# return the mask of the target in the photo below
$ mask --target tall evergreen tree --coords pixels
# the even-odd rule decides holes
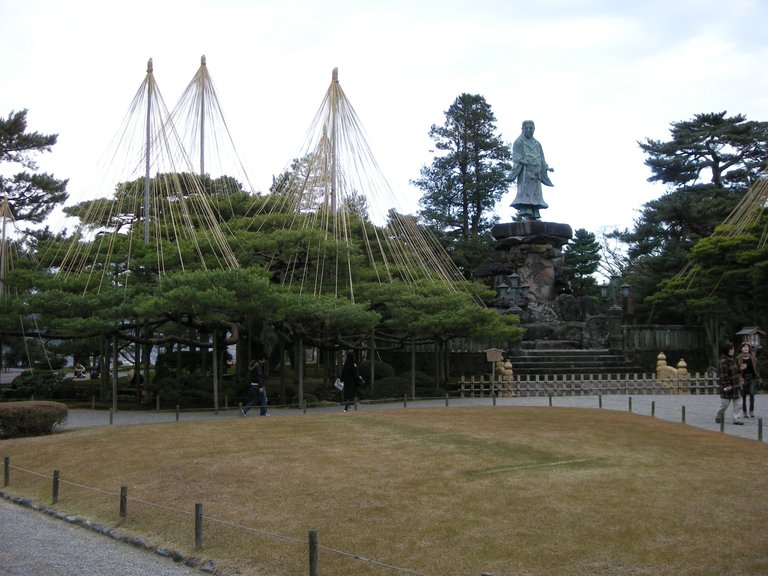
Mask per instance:
[[[482,96],[463,93],[459,96],[445,113],[446,122],[443,126],[432,125],[429,134],[441,154],[435,157],[431,165],[422,167],[420,178],[412,182],[424,192],[420,201],[422,218],[439,230],[466,241],[477,238],[494,223],[493,209],[508,185],[505,178],[505,168],[511,157],[511,149],[496,132],[495,117],[490,106]]]
[[[47,135],[27,131],[27,109],[17,112],[11,112],[7,118],[0,118],[0,162],[19,166],[24,169],[10,178],[0,175],[0,196],[7,200],[12,215],[17,223],[24,221],[36,224],[42,223],[57,205],[66,201],[68,197],[66,190],[68,180],[57,180],[51,174],[37,172],[36,154],[50,151],[57,141],[57,135]]]
[[[470,278],[474,269],[487,257],[491,241],[489,229],[498,219],[491,213],[508,186],[505,171],[511,158],[511,149],[497,133],[494,114],[483,96],[463,93],[459,96],[445,113],[446,123],[442,126],[432,125],[429,134],[441,154],[434,157],[431,165],[422,167],[420,178],[411,182],[422,190],[420,218],[431,227],[465,277]]]
[[[589,232],[585,229],[577,229],[572,240],[566,246],[564,250],[564,257],[566,266],[569,270],[571,288],[576,296],[598,296],[597,280],[591,275],[597,271],[601,260],[601,246],[597,241],[594,234]]]

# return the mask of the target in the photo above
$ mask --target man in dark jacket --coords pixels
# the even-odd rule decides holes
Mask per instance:
[[[264,381],[263,366],[265,362],[265,358],[260,358],[250,362],[249,366],[250,376],[250,391],[251,397],[247,403],[240,412],[240,416],[246,416],[249,410],[259,402],[261,416],[266,416],[268,408],[268,400]]]
[[[733,425],[743,425],[742,419],[741,401],[740,403],[741,376],[739,367],[734,356],[734,344],[727,342],[720,346],[720,357],[718,369],[719,387],[721,404],[716,416],[716,423],[720,423],[723,419],[729,404],[733,402]]]

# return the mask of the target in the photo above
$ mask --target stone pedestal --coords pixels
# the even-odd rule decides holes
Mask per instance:
[[[573,237],[570,225],[543,221],[523,221],[518,222],[498,224],[492,228],[492,234],[495,240],[494,252],[490,259],[475,270],[475,278],[484,283],[499,293],[499,285],[508,285],[511,274],[516,274],[519,284],[528,286],[527,295],[524,302],[512,297],[506,302],[503,293],[497,305],[501,309],[508,308],[526,321],[554,321],[559,319],[554,304],[559,292],[558,283],[563,277],[564,259],[561,248]]]

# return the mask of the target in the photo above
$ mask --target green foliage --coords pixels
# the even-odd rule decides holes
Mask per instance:
[[[327,295],[311,297],[288,292],[282,295],[279,308],[283,311],[283,320],[279,327],[292,342],[299,338],[307,342],[322,346],[337,344],[349,339],[361,338],[370,335],[380,318],[379,312],[371,310],[365,305]]]
[[[471,280],[474,276],[474,271],[488,259],[493,250],[493,238],[489,232],[485,232],[474,237],[467,239],[460,238],[456,240],[451,244],[446,245],[446,249],[450,251],[451,258],[466,279]]]
[[[495,118],[490,106],[482,96],[463,93],[458,97],[445,113],[446,123],[442,126],[432,125],[429,134],[442,154],[435,157],[431,165],[421,168],[421,177],[413,182],[424,193],[419,203],[422,207],[421,217],[436,229],[444,231],[456,239],[470,240],[487,231],[495,221],[492,211],[507,188],[505,170],[511,158],[511,149],[496,133]]]
[[[70,215],[79,217],[89,233],[77,238],[40,236],[35,264],[30,260],[10,273],[6,284],[17,296],[0,315],[0,335],[6,338],[37,332],[32,338],[51,340],[79,340],[82,344],[67,344],[61,349],[78,353],[101,352],[103,344],[117,341],[120,348],[130,343],[165,346],[179,344],[205,349],[214,334],[222,345],[249,338],[251,348],[265,346],[262,335],[267,327],[289,347],[298,340],[327,349],[357,347],[373,333],[443,340],[486,333],[500,338],[520,333],[510,317],[504,319],[477,303],[491,297],[485,288],[468,283],[445,286],[424,261],[423,249],[402,232],[419,223],[401,215],[392,216],[398,225],[392,233],[365,221],[365,206],[353,195],[345,209],[351,212],[342,238],[330,238],[321,223],[331,217],[320,208],[315,212],[296,212],[277,191],[268,197],[249,196],[233,178],[211,179],[183,173],[157,175],[149,185],[179,190],[173,208],[182,212],[192,208],[203,188],[212,198],[212,217],[227,221],[227,229],[232,231],[231,245],[237,246],[240,268],[221,267],[209,233],[201,227],[197,238],[160,220],[154,223],[158,232],[152,243],[143,242],[138,198],[145,179],[117,184],[114,199],[86,201],[68,210]],[[475,259],[486,256],[488,234],[462,240],[457,252],[468,275]],[[483,151],[470,167],[475,170],[487,160],[495,171],[497,162]],[[371,240],[388,234],[377,255],[371,254]],[[71,251],[77,251],[78,269],[71,267]],[[414,311],[412,317],[406,317],[399,307]],[[381,323],[385,310],[390,316],[388,323]]]
[[[20,267],[9,272],[7,283],[18,296],[5,302],[7,313],[0,315],[0,334],[29,337],[29,342],[35,340],[56,341],[57,345],[46,344],[48,351],[61,346],[60,340],[79,340],[82,346],[70,346],[75,351],[85,349],[85,353],[99,349],[99,339],[125,323],[125,319],[135,317],[134,305],[141,300],[135,290],[108,285],[100,291],[87,290],[88,275],[54,276],[44,270],[33,270]]]
[[[68,412],[67,406],[58,402],[38,401],[31,401],[27,402],[0,403],[0,438],[11,438],[52,434],[55,427],[63,423],[67,416]]]
[[[404,340],[414,338],[426,338],[442,342],[458,337],[512,341],[519,338],[523,331],[516,316],[501,316],[494,310],[477,304],[477,296],[493,297],[490,291],[478,285],[472,285],[478,291],[474,294],[465,291],[465,287],[446,284],[422,284],[414,286],[396,282],[385,284],[371,284],[360,286],[358,291],[370,304],[371,308],[382,315],[381,330],[392,337]]]
[[[211,205],[213,214],[217,214],[223,221],[236,215],[245,215],[254,201],[243,189],[241,183],[229,176],[224,176],[214,179],[207,175],[202,175],[186,172],[157,174],[150,181],[150,188],[178,191],[177,197],[187,198],[205,193],[206,197],[215,200]],[[143,217],[143,199],[146,178],[140,177],[132,181],[117,183],[113,199],[99,198],[81,202],[64,210],[67,215],[79,218],[83,224],[91,228],[102,226],[119,228],[140,221]]]
[[[377,383],[380,378],[386,378],[394,375],[394,370],[390,364],[379,360],[376,360],[374,364],[374,372]],[[358,372],[367,382],[369,378],[371,367],[371,361],[367,359],[358,364]]]
[[[7,398],[27,398],[32,397],[50,399],[63,399],[72,397],[71,387],[72,381],[64,378],[63,374],[55,371],[43,369],[23,371],[16,382],[9,388],[3,390],[3,396]]]
[[[413,376],[415,380],[417,394],[420,389],[422,390],[433,387],[434,383],[434,375],[421,370],[416,370]],[[400,374],[401,377],[407,377],[410,383],[411,375],[410,370],[409,372]]]
[[[373,393],[370,399],[401,399],[406,395],[410,395],[410,377],[400,376],[389,376],[376,380]]]
[[[180,372],[174,371],[172,375],[163,370],[162,375],[157,374],[153,381],[145,387],[152,395],[160,397],[161,406],[168,407],[179,406],[184,408],[195,407],[209,407],[213,405],[213,379],[211,375],[203,375],[193,367],[184,367]]]
[[[316,395],[310,394],[303,394],[303,399],[304,403],[308,409],[309,408],[320,406],[320,401]]]
[[[738,233],[723,226],[717,229],[719,233],[698,242],[689,253],[687,274],[677,276],[662,283],[658,292],[649,298],[649,302],[676,311],[690,323],[701,323],[708,329],[710,341],[715,343],[724,338],[728,338],[743,325],[759,325],[768,313],[768,248],[759,241],[768,223],[768,217],[763,217],[760,221]]]
[[[666,293],[654,294],[688,265],[688,258],[693,248],[704,238],[709,237],[726,218],[743,197],[748,185],[767,164],[768,123],[747,121],[743,115],[728,117],[723,113],[698,114],[691,120],[672,123],[670,141],[647,140],[638,143],[647,156],[645,163],[652,171],[651,182],[662,182],[668,186],[668,192],[644,205],[633,230],[615,231],[607,236],[627,244],[626,270],[621,271],[632,286],[637,304],[636,314],[640,323],[684,323],[691,319],[687,310]]]
[[[649,139],[638,143],[647,156],[645,163],[654,173],[648,180],[669,184],[675,188],[688,186],[701,181],[703,175],[709,174],[712,186],[719,189],[734,187],[744,189],[750,181],[754,181],[760,172],[768,166],[768,122],[747,121],[743,114],[727,117],[725,112],[696,114],[692,120],[673,122],[671,130],[672,140],[665,142]]]
[[[43,173],[35,173],[37,166],[35,155],[50,151],[57,141],[57,135],[45,135],[35,132],[27,132],[27,109],[17,112],[11,112],[7,118],[0,118],[0,164],[16,164],[32,172],[22,171],[9,178],[0,175],[0,197],[7,200],[12,214],[16,222],[27,221],[34,223],[42,223],[58,204],[64,203],[68,197],[66,190],[67,180],[56,180],[53,176]]]
[[[363,390],[368,398],[373,400],[396,399],[401,399],[405,396],[411,398],[412,390],[412,382],[410,373],[402,373],[404,374],[387,376],[381,378],[377,377],[374,388],[373,393],[368,395],[369,388],[367,385]],[[419,398],[442,398],[445,394],[445,390],[434,386],[434,377],[418,370],[415,374],[415,395]]]
[[[135,306],[135,313],[139,316],[152,317],[163,315],[170,319],[181,321],[185,318],[194,319],[196,323],[213,325],[228,320],[235,320],[257,311],[264,315],[276,309],[278,302],[277,288],[271,285],[263,270],[254,267],[246,270],[213,270],[186,272],[174,272],[163,275],[156,290],[150,295],[143,296]]]
[[[199,372],[202,366],[203,359],[203,355],[200,351],[178,350],[163,352],[158,354],[155,363],[155,380],[164,380],[172,377],[177,374],[177,368],[186,373],[192,373]],[[209,366],[212,361],[212,352],[207,352],[207,362]]]
[[[577,229],[573,238],[566,246],[564,250],[564,258],[565,264],[569,271],[570,285],[574,294],[579,297],[584,296],[598,297],[597,281],[592,275],[597,271],[601,261],[601,247],[593,234],[584,229]]]

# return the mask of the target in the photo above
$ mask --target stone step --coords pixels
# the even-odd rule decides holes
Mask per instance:
[[[530,349],[521,349],[515,350],[513,354],[516,356],[541,357],[553,354],[562,355],[568,355],[588,357],[591,356],[622,356],[607,349],[594,349],[572,348],[532,348]]]
[[[625,358],[621,355],[611,354],[579,355],[567,353],[549,353],[541,356],[519,355],[515,354],[510,356],[511,360],[513,358],[519,361],[532,362],[544,362],[556,360],[582,362],[586,361],[609,362],[625,362]]]
[[[513,365],[513,373],[518,376],[541,375],[580,375],[587,376],[603,374],[615,374],[619,375],[636,374],[640,375],[644,373],[642,370],[635,366],[618,366],[614,365],[598,366],[563,366],[541,365],[522,367]]]
[[[587,350],[565,349],[561,350],[549,349],[545,350],[537,349],[521,350],[509,356],[514,373],[518,375],[549,374],[604,374],[608,373],[623,374],[642,373],[642,369],[626,359],[621,355],[613,353],[607,350]]]

